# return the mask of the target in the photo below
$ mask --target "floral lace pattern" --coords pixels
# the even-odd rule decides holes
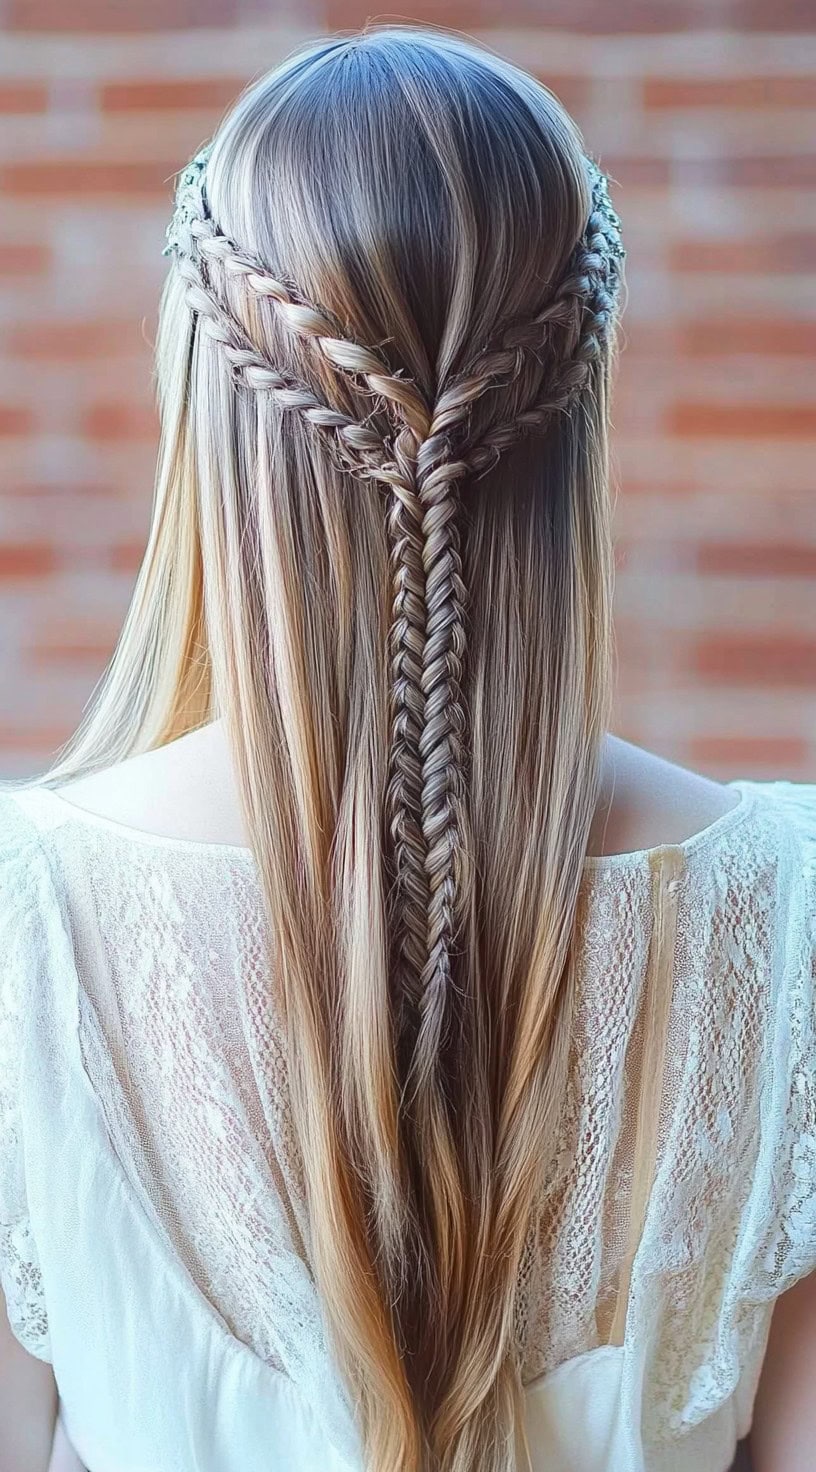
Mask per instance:
[[[4,1292],[10,1325],[19,1341],[34,1357],[50,1360],[49,1329],[39,1259],[30,1224],[25,1179],[23,1127],[21,1109],[21,1072],[24,1032],[25,983],[32,949],[32,931],[37,922],[36,889],[31,880],[32,838],[14,821],[4,830],[0,844],[0,904],[2,944],[0,955],[0,1285]]]
[[[649,865],[644,854],[586,870],[582,898],[573,1040],[560,1135],[520,1274],[515,1317],[526,1384],[576,1355],[608,1342],[620,1295],[626,1293],[626,1343],[638,1341],[645,1357],[642,1406],[644,1440],[657,1446],[683,1434],[722,1404],[761,1357],[769,1303],[816,1265],[816,786],[746,783],[742,809],[706,842],[688,844],[677,890],[677,920],[653,1181],[633,1263],[627,1265],[638,1111],[645,1072],[641,1018],[654,915]],[[286,1099],[286,1071],[273,985],[265,971],[264,926],[255,863],[248,851],[166,841],[90,822],[39,792],[43,807],[21,814],[13,794],[0,794],[0,1272],[13,1330],[31,1352],[49,1358],[46,1300],[26,1211],[22,1058],[26,1033],[25,987],[34,930],[47,893],[31,880],[33,851],[43,852],[70,929],[78,985],[83,1063],[129,1186],[195,1284],[238,1338],[267,1363],[320,1391],[317,1367],[326,1365],[324,1330],[311,1272],[302,1169]]]

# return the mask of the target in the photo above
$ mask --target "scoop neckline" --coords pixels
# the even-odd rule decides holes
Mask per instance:
[[[220,843],[152,833],[81,807],[44,783],[16,789],[5,789],[15,795],[40,794],[75,821],[99,828],[146,846],[197,853],[201,855],[230,855],[255,864],[254,851],[247,845]],[[738,792],[737,802],[709,824],[683,840],[609,854],[584,856],[583,869],[591,873],[622,868],[647,861],[650,856],[669,849],[690,853],[704,847],[745,816],[752,804],[753,791],[745,779],[734,779],[722,784]]]

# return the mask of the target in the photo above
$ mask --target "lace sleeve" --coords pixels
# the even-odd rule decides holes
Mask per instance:
[[[816,1271],[816,784],[777,781],[761,785],[791,828],[793,869],[788,890],[790,898],[778,947],[778,987],[774,1036],[767,1041],[772,1057],[765,1102],[765,1120],[773,1124],[774,1152],[767,1164],[771,1209],[752,1274],[754,1291],[762,1298],[775,1297],[801,1278]]]
[[[11,1329],[23,1347],[36,1357],[51,1362],[50,1341],[41,1274],[29,1216],[25,1179],[22,1087],[25,1050],[26,980],[37,953],[36,934],[38,919],[35,853],[36,836],[10,795],[0,791],[0,1279]]]
[[[658,1447],[687,1436],[734,1398],[744,1435],[774,1301],[816,1265],[816,785],[745,782],[738,784],[754,792],[753,816],[707,864],[699,865],[685,900],[677,959],[678,1046],[670,1053],[670,1119],[640,1257],[633,1323],[649,1354],[643,1397],[645,1439]]]

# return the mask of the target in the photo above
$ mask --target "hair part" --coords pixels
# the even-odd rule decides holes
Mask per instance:
[[[576,918],[612,684],[608,402],[621,269],[614,217],[593,179],[576,127],[546,87],[481,46],[429,28],[387,26],[309,43],[245,92],[221,125],[181,219],[163,300],[156,360],[163,435],[149,543],[117,651],[87,717],[48,775],[55,780],[101,768],[224,715],[269,921],[270,979],[284,1019],[292,1107],[308,1195],[313,1269],[372,1472],[511,1472],[522,1452],[525,1349],[517,1286],[556,1137],[569,1049]]]

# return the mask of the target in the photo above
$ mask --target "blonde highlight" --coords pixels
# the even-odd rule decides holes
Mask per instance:
[[[162,305],[157,361],[163,436],[150,541],[115,657],[86,720],[48,773],[57,782],[159,746],[215,717],[225,717],[269,923],[269,973],[284,1017],[291,1103],[308,1196],[311,1265],[359,1424],[369,1472],[510,1472],[524,1455],[523,1358],[515,1295],[557,1129],[570,1037],[575,933],[582,866],[598,791],[600,744],[611,703],[611,553],[607,432],[622,256],[614,213],[572,122],[542,85],[473,43],[427,28],[388,26],[309,44],[246,92],[225,120],[185,199]],[[415,150],[410,183],[390,172],[410,124]],[[309,180],[330,159],[328,202]],[[487,257],[494,235],[504,239],[509,259]]]

